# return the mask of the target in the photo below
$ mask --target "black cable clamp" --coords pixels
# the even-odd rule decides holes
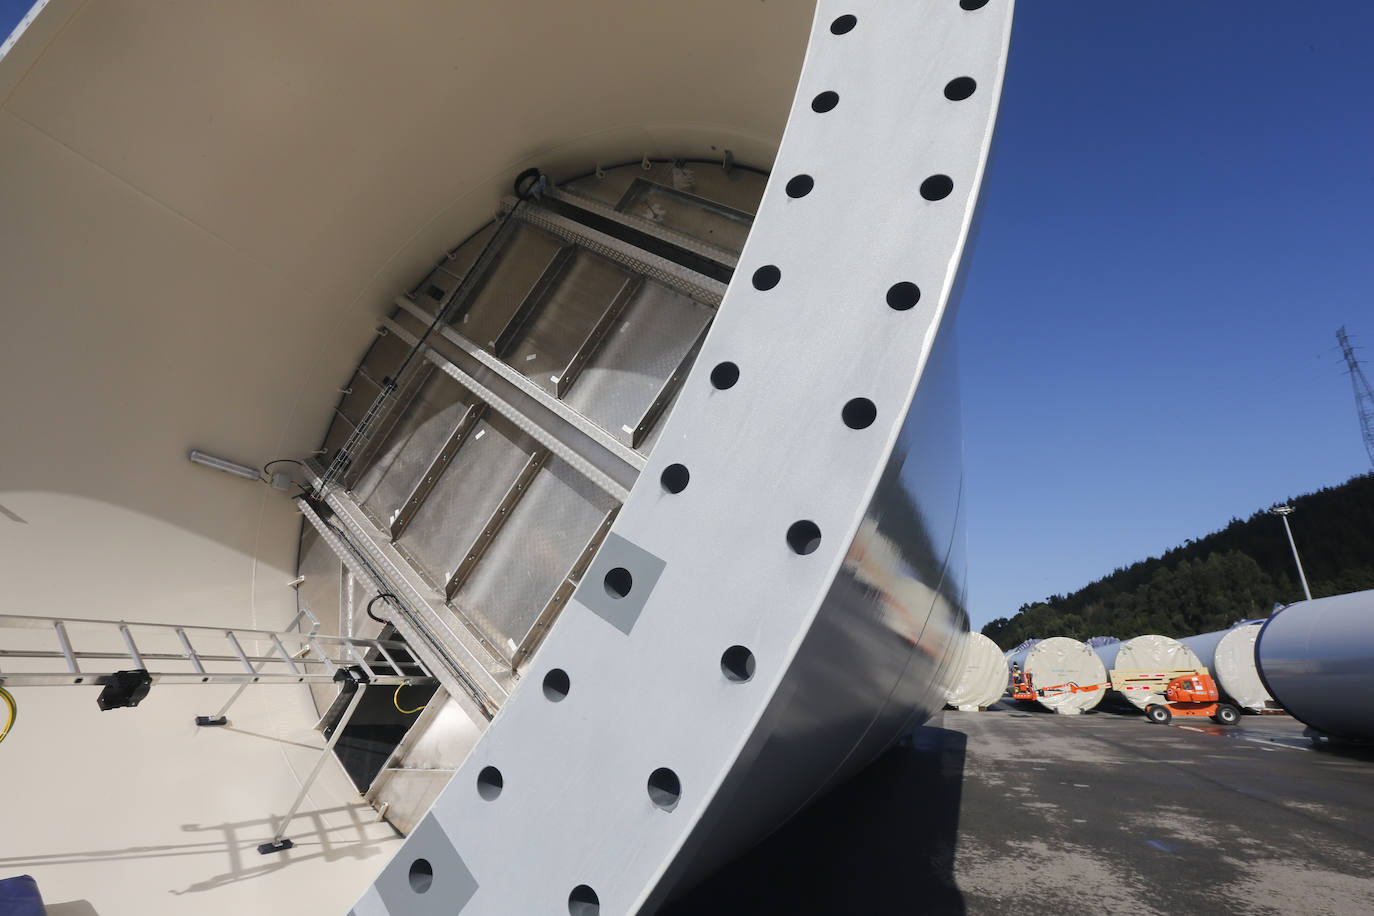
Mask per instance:
[[[539,197],[547,184],[547,179],[538,167],[531,167],[521,172],[514,181],[513,186],[514,193],[517,198],[524,201]]]

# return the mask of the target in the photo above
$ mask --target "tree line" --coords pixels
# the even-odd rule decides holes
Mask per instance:
[[[1282,522],[1262,509],[1245,520],[1233,519],[1225,528],[1114,572],[1074,592],[1023,605],[1013,616],[994,619],[981,631],[1006,651],[1032,637],[1064,636],[1079,639],[1103,635],[1125,639],[1147,633],[1179,637],[1226,628],[1242,619],[1267,617],[1277,604],[1287,604],[1304,598]],[[1313,598],[1374,588],[1374,473],[1288,501],[1296,509],[1290,520]]]

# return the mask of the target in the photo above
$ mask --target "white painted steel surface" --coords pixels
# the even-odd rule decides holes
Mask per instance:
[[[1189,669],[1194,669],[1203,664],[1193,650],[1178,640],[1160,635],[1146,634],[1120,642],[1097,647],[1093,650],[1105,667],[1109,677],[1113,670],[1147,672]],[[1152,694],[1145,690],[1128,690],[1119,692],[1122,697],[1138,708],[1143,709],[1158,698],[1158,694]]]
[[[989,706],[1003,695],[1007,687],[1009,671],[1007,660],[1000,649],[993,641],[980,633],[970,632],[964,644],[964,649],[955,668],[956,675],[952,686],[946,696],[946,703],[962,710],[975,710]]]
[[[482,226],[518,170],[537,163],[557,179],[644,157],[733,158],[760,169],[773,166],[806,35],[807,4],[600,4],[594,15],[573,4],[157,4],[52,0],[0,63],[0,275],[21,311],[0,344],[0,373],[14,392],[62,365],[64,383],[10,401],[7,424],[26,433],[0,442],[4,504],[30,524],[0,525],[0,551],[11,599],[21,606],[84,605],[98,580],[103,614],[235,626],[277,626],[291,617],[300,516],[279,492],[190,466],[184,452],[195,446],[251,464],[310,453],[377,318],[453,243]],[[513,868],[509,848],[482,852],[486,885],[521,882],[512,913],[566,910],[565,878],[603,881],[602,912],[624,910],[729,854],[871,759],[910,718],[938,704],[962,613],[963,572],[957,395],[951,327],[1002,79],[1012,4],[998,0],[968,12],[954,2],[825,8],[762,218],[769,227],[741,256],[731,320],[715,330],[701,359],[738,361],[743,373],[733,395],[690,380],[619,529],[628,542],[663,558],[671,608],[650,605],[624,639],[575,601],[557,645],[576,663],[572,694],[550,712],[536,685],[505,712],[480,754],[512,754],[505,794],[456,828],[483,841],[499,833],[538,869]],[[269,724],[189,738],[182,732],[140,770],[140,786],[159,800],[139,818],[82,772],[70,736],[133,760],[203,701],[148,702],[134,730],[78,694],[29,701],[25,721],[64,724],[11,734],[5,746],[9,775],[26,786],[60,785],[78,818],[52,820],[50,790],[12,800],[7,813],[34,829],[0,832],[0,859],[44,855],[34,870],[59,899],[89,899],[95,909],[181,914],[189,892],[201,913],[333,909],[367,883],[395,842],[347,806],[347,786],[317,792],[320,856],[299,851],[276,863],[251,858],[278,798],[295,793],[294,758],[311,747],[309,695],[302,688],[285,701],[240,707]],[[684,779],[676,810],[645,809],[645,763],[669,755]],[[724,638],[752,646],[759,667],[750,683],[726,682],[719,665]],[[824,530],[820,550],[798,557],[778,542],[802,511]],[[666,460],[692,463],[692,488],[670,499],[653,489]],[[837,417],[851,397],[872,398],[879,418],[865,430],[844,429]],[[905,279],[921,285],[914,309],[887,310],[884,293]],[[779,265],[783,280],[771,296],[747,283],[762,263]],[[598,855],[588,824],[633,848],[627,857]],[[939,173],[953,178],[953,194],[928,201],[920,183]],[[816,179],[807,197],[784,197],[782,183],[803,173]],[[977,81],[973,96],[957,100],[941,90],[963,76]],[[90,855],[118,844],[150,850],[118,861]],[[568,766],[544,780],[537,767],[566,754]],[[189,762],[225,792],[183,778]],[[520,896],[555,888],[558,906]],[[554,663],[546,651],[526,680]],[[856,29],[829,28],[855,12]],[[829,111],[813,97],[838,93]]]
[[[1031,675],[1033,686],[1038,690],[1074,684],[1081,688],[1092,687],[1096,689],[1080,691],[1058,690],[1037,698],[1037,702],[1057,713],[1072,715],[1096,708],[1106,692],[1107,671],[1102,661],[1086,643],[1064,637],[1050,637],[1008,658],[1009,664],[1019,666],[1020,670]]]
[[[942,704],[964,619],[960,444],[952,322],[990,141],[1010,28],[1010,4],[994,3],[968,12],[953,2],[821,4],[785,137],[740,263],[698,361],[608,539],[516,689],[433,809],[354,911],[360,916],[428,913],[428,898],[409,889],[405,876],[423,860],[449,913],[559,913],[595,894],[601,913],[651,911],[869,762],[909,725]],[[748,648],[755,664],[748,679],[732,679],[721,660],[735,646]],[[872,401],[877,418],[852,429],[841,416],[856,396]],[[691,470],[686,490],[670,493],[658,482],[664,469],[679,462]],[[722,389],[708,379],[724,361],[739,366],[738,383]],[[572,686],[555,701],[540,686],[557,669]],[[630,571],[628,595],[605,578],[617,568]],[[949,84],[964,76],[977,83],[966,99]],[[796,196],[786,186],[804,174],[815,186]]]
[[[1260,678],[1255,659],[1255,645],[1263,623],[1243,623],[1226,630],[1207,633],[1185,638],[1179,641],[1194,651],[1203,665],[1208,667],[1222,692],[1240,706],[1256,712],[1278,707]]]
[[[812,4],[699,0],[693,3],[381,3],[359,0],[174,4],[121,0],[50,0],[0,60],[0,274],[4,287],[0,380],[7,392],[0,448],[0,503],[23,523],[0,517],[0,565],[10,609],[276,630],[292,619],[301,516],[282,492],[190,464],[185,453],[195,447],[253,466],[316,449],[368,335],[395,299],[455,244],[489,220],[516,172],[534,163],[559,176],[649,157],[734,158],[758,169],[772,166],[805,50]],[[312,789],[312,831],[285,857],[260,859],[252,847],[273,834],[268,812],[284,810],[320,745],[305,688],[277,687],[234,707],[244,729],[190,732],[191,715],[212,712],[225,700],[225,687],[158,690],[139,709],[99,713],[93,688],[23,689],[20,723],[3,744],[5,781],[27,789],[9,796],[0,826],[0,860],[28,862],[51,904],[80,900],[100,914],[343,913],[400,844],[338,770]],[[138,761],[119,793],[89,775],[91,748],[112,760]]]
[[[1255,646],[1255,657],[1260,676],[1267,690],[1286,711],[1320,733],[1341,738],[1374,739],[1374,707],[1369,698],[1374,695],[1374,589],[1295,603],[1273,614],[1261,628]]]

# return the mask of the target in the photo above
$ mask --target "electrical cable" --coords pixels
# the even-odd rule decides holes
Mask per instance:
[[[521,172],[515,179],[513,183],[513,192],[520,201],[526,201],[540,196],[549,183],[538,167],[531,167]]]
[[[397,600],[394,594],[384,592],[379,594],[369,601],[366,607],[366,614],[373,620],[386,626],[387,621],[373,614],[372,607],[377,601],[385,599]]]
[[[495,714],[492,708],[495,704],[481,687],[476,684],[467,674],[451,662],[448,667],[468,695],[476,704],[487,719],[492,719]],[[320,521],[336,535],[345,547],[359,562],[378,586],[386,584],[385,578],[360,549],[353,544],[347,533],[322,516],[317,515]],[[301,497],[309,505],[316,502],[320,502],[307,493]],[[401,604],[400,610],[405,614],[405,606]],[[441,656],[444,650],[439,649]]]
[[[8,720],[4,728],[0,733],[0,741],[3,741],[17,720],[17,702],[12,695],[4,688],[0,686],[0,699],[3,699],[9,711]]]
[[[408,684],[402,683],[397,686],[393,696],[393,703],[396,709],[403,714],[410,715],[417,713],[424,709],[427,703],[423,703],[414,709],[405,709],[400,706],[399,701],[399,697],[400,691]]]
[[[429,340],[439,326],[450,318],[450,313],[455,304],[465,297],[476,277],[486,272],[478,269],[495,249],[497,241],[507,235],[502,230],[505,226],[514,224],[513,220],[528,198],[519,196],[516,203],[484,245],[481,253],[455,289],[450,292],[437,310],[432,322],[412,347],[393,374],[385,377],[380,390],[372,405],[335,455],[314,489],[315,498],[322,498],[353,457],[358,445],[367,439],[369,423],[382,404],[400,388],[405,372],[415,357],[425,349]],[[548,180],[536,169],[526,169],[516,180],[517,193],[523,179],[528,180],[531,170],[537,179],[525,193],[533,195],[536,187],[541,194]]]
[[[482,264],[487,257],[495,248],[498,239],[502,238],[503,234],[499,228],[488,238],[474,263],[474,267],[465,274],[458,286],[447,297],[447,301],[439,308],[432,322],[414,346],[409,351],[399,367],[388,379],[391,389],[394,390],[411,361],[424,349],[429,339],[440,325],[449,317],[449,313],[453,306],[461,300],[479,273],[475,266]],[[512,224],[515,216],[527,199],[520,197],[512,209],[501,222],[501,226]],[[532,170],[527,170],[520,175],[525,176]],[[389,394],[384,387],[383,396]],[[533,172],[538,173],[537,167]]]
[[[297,459],[289,458],[279,458],[268,461],[262,468],[263,473],[269,473],[270,466],[277,463],[293,463],[302,468],[306,468],[305,464]]]

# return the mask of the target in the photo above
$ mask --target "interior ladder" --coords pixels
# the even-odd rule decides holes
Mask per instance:
[[[292,848],[285,831],[370,686],[438,685],[431,671],[400,641],[321,635],[318,619],[302,607],[285,631],[21,615],[0,615],[0,686],[102,686],[97,702],[102,710],[138,706],[154,684],[237,684],[237,689],[214,715],[195,717],[197,726],[226,726],[228,710],[250,685],[340,683],[342,691],[316,727],[327,735],[326,744],[271,841],[258,846],[261,854]]]

